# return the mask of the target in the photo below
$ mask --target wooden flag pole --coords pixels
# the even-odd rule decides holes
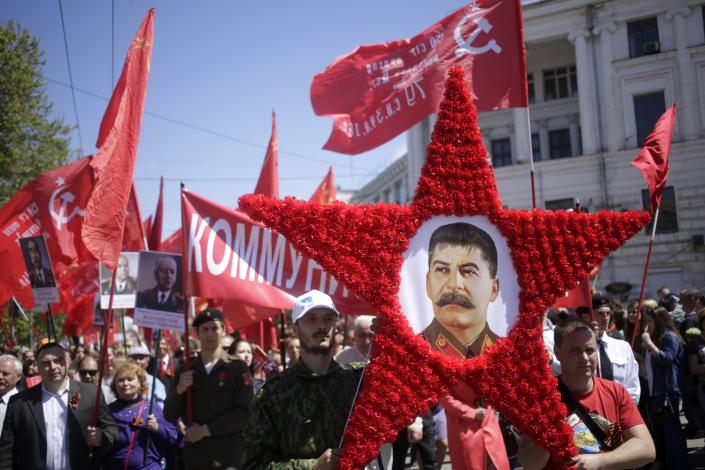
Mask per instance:
[[[148,415],[153,414],[157,376],[159,372],[160,357],[159,356],[159,348],[161,337],[161,330],[157,329],[154,334],[154,344],[153,349],[155,352],[155,359],[152,371],[152,378],[151,391],[148,411]],[[148,451],[151,433],[146,433],[144,445],[143,464],[146,464],[148,456]]]
[[[108,310],[104,312],[103,331],[102,342],[100,356],[100,366],[98,374],[98,381],[96,393],[96,397],[91,419],[91,425],[96,427],[102,396],[102,384],[104,371],[107,369],[107,355],[109,331],[110,326],[112,322],[112,309],[115,290],[116,278],[116,274],[117,270],[113,268]]]
[[[655,235],[660,209],[660,207],[657,207],[654,215],[653,222],[652,231],[649,243],[640,292],[637,308],[637,316],[635,322],[634,328],[630,342],[631,347],[633,348],[635,343],[641,317],[641,311],[645,290],[648,275],[648,271],[650,262]]]
[[[286,368],[286,362],[285,345],[286,347],[285,338],[286,314],[284,310],[280,314],[280,342],[279,340],[281,363],[284,371]]]
[[[17,299],[12,295],[12,300],[18,309],[20,313],[24,320],[28,323],[31,330],[37,342],[40,343],[41,337],[39,333],[30,318],[26,314],[26,313]]]
[[[52,339],[53,343],[58,343],[58,338],[55,324],[52,312],[50,303],[47,303],[47,336]]]

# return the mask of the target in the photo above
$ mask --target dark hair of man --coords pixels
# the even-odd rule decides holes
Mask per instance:
[[[431,264],[432,255],[436,245],[443,243],[455,246],[462,246],[468,249],[476,248],[480,250],[483,260],[488,263],[490,274],[492,278],[496,278],[497,272],[497,253],[495,245],[492,239],[486,232],[471,224],[460,222],[444,225],[436,229],[431,236],[429,243],[428,256],[429,268]]]
[[[656,307],[658,308],[646,310],[644,313],[655,320],[655,329],[650,334],[656,344],[660,346],[661,341],[664,335],[669,331],[673,332],[681,343],[684,344],[684,341],[669,312],[664,307]]]
[[[587,331],[594,335],[594,331],[588,323],[580,319],[568,319],[570,320],[563,321],[558,324],[554,330],[554,343],[556,348],[560,348],[566,336],[567,336],[577,331]]]
[[[684,289],[681,293],[681,298],[684,297],[688,297],[692,298],[696,301],[701,295],[701,293],[699,289],[695,288],[687,288],[689,289]]]
[[[61,353],[65,354],[65,350],[60,344],[53,342],[48,342],[43,345],[39,348],[38,349],[36,353],[36,357],[38,361],[40,360],[42,355],[47,351],[56,349],[61,351]]]

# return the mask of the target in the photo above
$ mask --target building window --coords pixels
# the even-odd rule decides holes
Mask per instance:
[[[533,73],[528,73],[527,76],[527,85],[528,97],[528,101],[531,105],[535,103],[535,95],[534,78]]]
[[[508,166],[512,164],[511,147],[511,143],[509,138],[505,138],[503,139],[497,139],[491,141],[491,145],[492,163],[494,167]]]
[[[544,84],[544,98],[546,101],[575,96],[578,94],[577,85],[577,77],[575,64],[570,66],[562,67],[553,69],[543,70]]]
[[[572,198],[566,198],[560,199],[555,200],[545,201],[545,206],[546,210],[567,210],[575,208],[575,200]]]
[[[628,31],[628,36],[630,55],[631,58],[640,57],[644,55],[654,54],[660,52],[660,47],[657,20],[656,17],[652,17],[630,22],[627,23]]]
[[[532,133],[531,136],[532,156],[534,161],[539,161],[541,160],[540,137],[539,133]]]
[[[549,131],[549,143],[550,159],[559,159],[573,156],[571,151],[570,130],[568,129],[561,129],[557,130]]]
[[[659,214],[656,231],[657,234],[666,233],[674,233],[678,231],[678,227],[676,203],[674,188],[672,186],[668,186],[663,189]],[[647,188],[642,191],[642,202],[644,210],[650,210],[650,194]],[[649,236],[653,228],[652,222],[646,227],[646,232]]]
[[[656,122],[665,111],[665,100],[663,91],[640,95],[633,96],[637,138],[637,145],[641,146],[648,135],[653,129]]]

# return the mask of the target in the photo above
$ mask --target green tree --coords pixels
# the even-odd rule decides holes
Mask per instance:
[[[39,41],[11,20],[6,25],[0,24],[0,205],[5,202],[30,180],[40,173],[64,164],[69,156],[69,133],[71,129],[61,119],[51,118],[52,106],[45,93],[45,83],[40,70],[44,63],[43,56],[39,48]]]

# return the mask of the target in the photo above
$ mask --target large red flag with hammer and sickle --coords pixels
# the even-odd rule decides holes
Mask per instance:
[[[325,70],[314,77],[311,87],[311,101],[315,114],[334,117],[332,133],[323,148],[346,154],[357,154],[374,148],[392,139],[438,109],[447,72],[453,65],[460,65],[471,79],[471,93],[479,111],[528,106],[521,6],[519,0],[477,0],[458,10],[412,38],[377,44],[360,46],[347,55],[335,59]]]

